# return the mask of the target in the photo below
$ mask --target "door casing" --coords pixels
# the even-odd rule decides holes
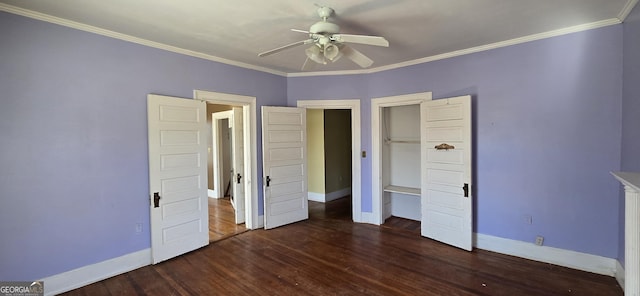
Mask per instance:
[[[200,90],[194,90],[194,98],[200,100],[215,104],[229,105],[243,108],[243,125],[249,132],[244,132],[244,156],[245,162],[244,171],[244,175],[246,179],[245,188],[245,227],[249,229],[255,229],[262,228],[264,224],[262,218],[258,214],[258,206],[257,149],[258,142],[257,139],[257,116],[256,97],[247,96]]]
[[[309,109],[347,109],[351,110],[351,130],[352,138],[351,142],[352,156],[352,216],[353,221],[359,223],[371,223],[368,215],[363,215],[361,208],[362,199],[361,194],[362,190],[361,161],[361,123],[360,100],[355,99],[351,100],[297,100],[297,107],[301,107]]]
[[[382,124],[381,120],[382,108],[389,107],[411,105],[418,105],[426,101],[432,100],[432,93],[429,92],[411,94],[378,98],[372,99],[371,107],[372,113],[371,121],[372,123],[372,151],[371,155],[372,159],[372,213],[373,224],[380,225],[384,223],[383,203],[382,192],[383,194],[382,170],[381,166],[382,162],[382,157],[381,144],[384,140],[381,138],[382,130]]]

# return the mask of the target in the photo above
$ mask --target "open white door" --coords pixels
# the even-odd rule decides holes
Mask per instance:
[[[155,95],[148,95],[148,129],[150,201],[150,219],[152,263],[157,263],[209,244],[208,223],[207,177],[207,147],[206,104],[201,101]]]
[[[232,129],[232,160],[233,166],[232,187],[233,188],[232,201],[235,213],[235,221],[237,225],[245,222],[245,182],[246,178],[244,178],[245,171],[244,164],[244,145],[243,112],[242,107],[233,107],[233,115],[230,126]]]
[[[270,107],[262,106],[263,161],[264,215],[265,229],[268,229],[303,220],[308,219],[307,183],[306,112],[305,108],[279,107]]]
[[[423,163],[421,185],[422,189],[421,198],[422,216],[421,235],[470,251],[472,250],[472,198],[471,193],[472,169],[471,121],[471,96],[463,96],[454,98],[442,99],[424,102],[421,106],[421,134],[422,151],[421,155]]]

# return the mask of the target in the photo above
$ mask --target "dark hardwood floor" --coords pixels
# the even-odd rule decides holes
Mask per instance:
[[[210,242],[218,241],[235,235],[247,231],[244,224],[236,224],[235,221],[234,209],[228,197],[227,198],[215,199],[209,197],[209,238]]]
[[[203,248],[156,265],[144,267],[67,293],[67,295],[355,295],[359,294],[384,295],[624,295],[613,278],[481,250],[467,252],[421,237],[418,222],[392,217],[382,226],[352,223],[350,217],[350,199],[342,199],[325,204],[310,202],[310,219],[271,230],[252,230],[213,243]]]

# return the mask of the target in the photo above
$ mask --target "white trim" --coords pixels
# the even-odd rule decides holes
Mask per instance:
[[[208,189],[208,197],[211,198],[217,199],[218,198],[217,195],[217,191],[215,190]]]
[[[308,192],[308,200],[325,203],[325,202],[329,202],[346,196],[350,194],[351,194],[351,187],[347,187],[339,190],[328,193],[324,193]]]
[[[625,286],[625,271],[621,264],[619,260],[616,260],[616,268],[615,277],[618,283],[623,290],[624,292]]]
[[[249,153],[245,148],[245,170],[244,174],[247,178],[246,183],[245,194],[245,224],[248,229],[256,229],[261,228],[262,221],[258,213],[258,203],[257,152],[257,134],[256,97],[239,95],[200,90],[194,90],[194,98],[212,103],[219,104],[243,107],[243,123],[245,127],[248,127],[249,133],[245,133],[244,144],[244,148],[249,147]]]
[[[264,228],[264,215],[259,215],[257,219],[257,221],[252,229],[260,229]]]
[[[526,36],[479,46],[450,52],[408,61],[374,68],[360,70],[338,71],[301,72],[297,73],[288,73],[286,77],[324,76],[343,75],[368,74],[375,73],[435,61],[485,51],[538,40],[594,29],[612,25],[621,24],[619,17],[605,20],[564,28]],[[632,1],[639,1],[637,0],[629,0]]]
[[[362,213],[361,209],[362,199],[361,192],[362,188],[361,161],[360,152],[362,148],[361,143],[361,117],[360,100],[356,99],[350,100],[297,100],[297,107],[303,107],[309,109],[351,109],[351,133],[352,143],[351,147],[352,151],[352,182],[351,186],[352,190],[352,220],[357,223],[366,222],[362,220]]]
[[[121,33],[61,18],[38,12],[6,4],[0,2],[0,11],[4,11],[15,14],[75,29],[121,40],[176,53],[230,65],[239,67],[268,73],[282,76],[286,76],[285,72],[279,71],[264,67],[249,64],[219,57],[203,53],[185,49]]]
[[[336,200],[351,194],[352,189],[351,187],[347,187],[339,190],[328,193],[325,194],[325,202]]]
[[[624,192],[624,258],[625,278],[630,279],[625,282],[625,290],[627,294],[636,296],[640,294],[640,172],[611,172],[614,177],[623,184]]]
[[[628,0],[622,10],[618,15],[618,19],[622,22],[626,21],[625,20],[631,12],[638,2],[638,0]]]
[[[382,225],[385,219],[383,210],[384,208],[382,195],[384,191],[382,187],[383,185],[381,166],[382,162],[382,154],[381,147],[382,143],[381,134],[382,130],[381,125],[381,113],[383,107],[388,107],[420,104],[426,101],[432,100],[432,92],[417,93],[377,98],[372,98],[371,103],[372,152],[371,150],[372,168],[372,184],[376,184],[372,186],[372,206],[373,224]]]
[[[45,295],[54,295],[62,293],[81,287],[112,277],[124,273],[146,266],[151,264],[151,249],[149,248],[93,264],[84,266],[76,269],[61,273],[41,279],[45,285]]]
[[[308,200],[318,202],[325,202],[325,194],[323,193],[312,192],[308,192]]]
[[[361,223],[364,223],[376,225],[381,225],[374,216],[372,212],[362,212],[361,215]]]
[[[571,268],[609,276],[615,276],[617,260],[600,256],[568,250],[544,246],[538,246],[532,243],[497,237],[478,233],[474,233],[474,245],[476,248],[514,256]]]

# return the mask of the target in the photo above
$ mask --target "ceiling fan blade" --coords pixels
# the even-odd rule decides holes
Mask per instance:
[[[274,54],[287,49],[306,44],[313,42],[312,38],[307,40],[304,40],[293,43],[283,46],[264,52],[258,54],[259,57],[263,57],[269,55]]]
[[[301,69],[303,71],[311,70],[315,68],[315,66],[317,63],[312,60],[311,59],[307,57]]]
[[[348,58],[358,65],[363,68],[367,68],[373,64],[373,60],[372,60],[360,52],[346,45],[341,48],[341,53]]]
[[[376,36],[361,35],[341,34],[333,34],[332,37],[335,41],[341,42],[352,43],[356,43],[369,45],[378,46],[388,47],[389,43],[384,37]]]
[[[300,33],[304,33],[309,34],[309,31],[297,29],[290,29],[291,31]]]

